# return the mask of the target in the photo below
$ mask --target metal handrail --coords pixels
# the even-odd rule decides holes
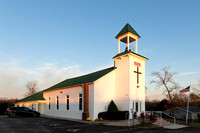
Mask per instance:
[[[174,119],[174,126],[176,123],[176,118],[172,116],[171,116],[168,114],[164,112],[161,112],[168,116]]]
[[[174,126],[176,124],[176,118],[162,111],[146,111],[148,113],[149,112],[158,117],[162,118],[162,113],[174,119]],[[160,113],[161,114],[161,116],[157,115],[156,113]],[[154,112],[156,112],[154,113]]]

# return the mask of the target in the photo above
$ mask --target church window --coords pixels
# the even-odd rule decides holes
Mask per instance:
[[[140,103],[140,113],[141,111],[141,101]]]
[[[42,111],[41,110],[41,105],[42,104],[38,103],[38,112]]]
[[[136,112],[138,112],[138,102],[136,102]]]
[[[69,95],[67,95],[66,98],[66,109],[69,110]]]
[[[51,100],[49,96],[49,111],[51,107],[51,104],[50,100]]]
[[[57,107],[56,105],[58,111],[59,107],[59,97],[57,95],[57,99],[56,103]]]
[[[82,110],[82,94],[79,94],[79,110]]]

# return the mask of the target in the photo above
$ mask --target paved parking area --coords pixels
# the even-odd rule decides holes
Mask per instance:
[[[189,127],[181,129],[175,130],[165,129],[161,128],[153,129],[138,129],[131,127],[108,126],[107,126],[100,124],[94,124],[93,122],[89,123],[78,122],[74,121],[55,119],[51,118],[39,117],[41,118],[22,117],[10,118],[7,116],[0,116],[0,133],[71,133],[75,132],[82,133],[116,133],[130,133],[134,132],[141,133],[147,133],[145,132],[152,133],[161,133],[159,132],[166,133],[173,132],[182,133],[186,133],[190,132],[191,133],[195,133],[200,132],[200,128],[195,128]]]

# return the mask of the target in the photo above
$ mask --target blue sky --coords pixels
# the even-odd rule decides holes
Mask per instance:
[[[45,89],[54,84],[67,78],[91,72],[108,67],[113,66],[113,62],[112,57],[117,54],[117,41],[115,37],[127,22],[138,32],[141,37],[138,41],[138,53],[150,59],[146,64],[146,85],[148,89],[147,94],[153,97],[162,93],[154,89],[154,86],[149,83],[152,78],[150,75],[152,71],[158,71],[165,66],[171,65],[171,71],[179,73],[174,79],[184,87],[190,84],[197,82],[200,76],[200,72],[199,68],[200,64],[199,44],[200,26],[200,2],[197,0],[154,0],[150,1],[144,0],[139,1],[133,0],[128,1],[126,0],[121,1],[107,0],[96,1],[86,0],[82,1],[62,0],[57,1],[47,0],[20,0],[18,1],[12,0],[0,1],[0,81],[0,97],[17,98],[22,98],[26,90],[25,87],[26,82],[30,80],[38,80],[40,90]]]

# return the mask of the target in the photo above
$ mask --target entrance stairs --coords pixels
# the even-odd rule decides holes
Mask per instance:
[[[155,122],[152,124],[163,127],[171,125],[173,125],[173,123],[171,123],[161,118],[159,118],[157,117]]]
[[[151,115],[156,117],[156,121],[152,124],[165,128],[170,129],[178,129],[186,127],[185,125],[176,124],[176,118],[172,116],[171,116],[168,114],[164,112],[160,111],[146,111],[146,113],[151,114]],[[173,121],[175,122],[171,123],[169,122],[164,119],[162,119],[162,116],[163,114],[175,120]]]

